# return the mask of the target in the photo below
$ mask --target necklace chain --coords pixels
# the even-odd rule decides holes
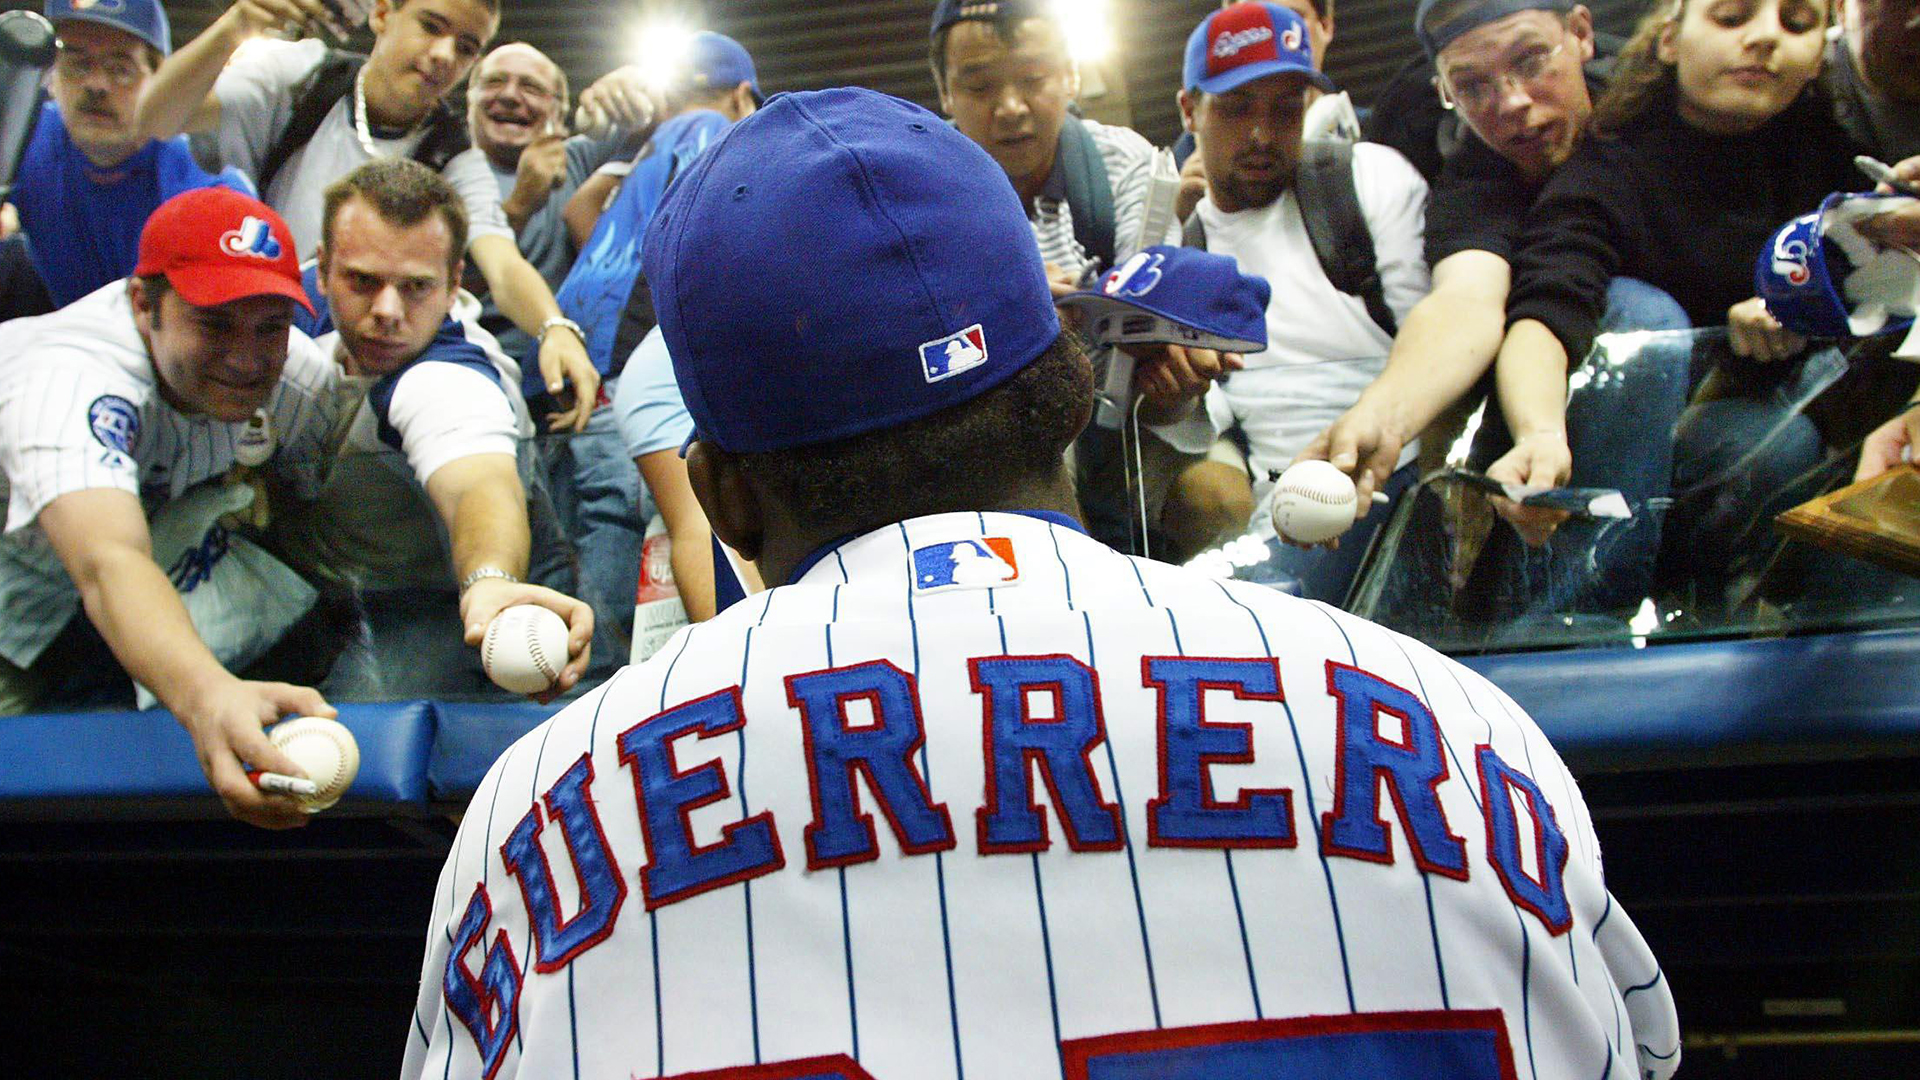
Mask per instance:
[[[356,137],[361,147],[370,158],[377,158],[387,156],[375,144],[368,117],[364,84],[366,70],[364,64],[355,77],[354,86],[353,118]],[[415,128],[409,128],[400,138],[412,133]]]

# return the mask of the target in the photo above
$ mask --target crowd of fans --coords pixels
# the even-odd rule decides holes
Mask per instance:
[[[627,658],[647,525],[661,522],[688,617],[708,619],[754,568],[729,569],[693,496],[680,450],[692,431],[639,261],[646,228],[669,184],[763,98],[751,56],[733,39],[702,32],[672,76],[624,66],[572,96],[565,70],[525,42],[497,45],[498,0],[375,0],[366,57],[327,46],[353,29],[327,0],[239,0],[176,54],[159,0],[47,0],[61,45],[10,202],[18,224],[0,254],[0,449],[8,513],[0,553],[0,712],[158,700],[192,731],[209,778],[237,815],[270,824],[289,812],[245,783],[242,764],[280,766],[260,721],[345,700],[486,693],[475,648],[490,617],[512,603],[542,603],[569,622],[572,656],[555,693],[600,679]],[[1807,340],[1755,297],[1754,263],[1777,229],[1835,192],[1871,188],[1852,160],[1867,153],[1920,182],[1920,4],[1905,0],[1658,0],[1629,40],[1612,39],[1572,0],[1421,0],[1413,17],[1421,51],[1361,118],[1320,68],[1336,41],[1334,0],[1224,4],[1192,31],[1178,100],[1187,134],[1171,149],[1077,113],[1080,76],[1054,6],[1035,0],[939,0],[931,10],[930,65],[941,109],[1001,166],[1025,206],[1056,297],[1157,272],[1157,245],[1202,246],[1266,282],[1266,348],[1241,355],[1166,341],[1108,352],[1104,414],[1074,446],[1080,501],[1097,537],[1178,562],[1231,542],[1243,575],[1338,604],[1368,556],[1427,606],[1504,621],[1550,612],[1628,613],[1663,593],[1712,609],[1858,572],[1805,559],[1792,575],[1771,562],[1770,516],[1834,483],[1894,467],[1920,438],[1916,367],[1898,358],[1900,336]],[[1618,489],[1634,517],[1604,527],[1498,497],[1486,502],[1510,527],[1454,499],[1376,543],[1458,441],[1467,464],[1511,485]],[[1300,548],[1277,537],[1269,514],[1278,472],[1307,458],[1325,459],[1356,481],[1360,521],[1336,543]],[[1860,228],[1885,249],[1920,249],[1920,202],[1904,201]],[[1684,330],[1624,361],[1655,376],[1623,380],[1610,335]]]

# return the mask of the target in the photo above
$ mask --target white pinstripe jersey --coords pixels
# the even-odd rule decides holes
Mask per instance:
[[[1605,890],[1591,818],[1568,771],[1532,720],[1491,684],[1417,643],[1321,605],[1116,554],[1055,519],[1010,513],[920,518],[848,541],[782,586],[691,628],[515,744],[491,769],[469,807],[439,883],[403,1076],[1028,1078],[1081,1077],[1667,1077],[1679,1059],[1673,1000],[1642,937]]]
[[[98,487],[139,495],[149,516],[162,504],[204,481],[224,475],[234,464],[234,444],[245,425],[182,414],[163,400],[122,279],[54,313],[0,324],[0,497],[7,502],[5,536],[0,541],[0,655],[23,667],[32,662],[79,608],[79,596],[54,552],[34,525],[41,510],[60,495]],[[304,494],[315,489],[320,446],[331,421],[326,405],[336,372],[304,334],[291,329],[288,358],[280,381],[265,405],[277,443],[274,465]]]

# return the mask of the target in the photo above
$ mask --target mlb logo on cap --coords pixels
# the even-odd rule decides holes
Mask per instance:
[[[1012,541],[1005,537],[985,537],[977,539],[936,544],[916,549],[913,553],[916,591],[924,592],[947,589],[987,588],[1018,584],[1019,572]]]
[[[919,351],[925,378],[928,383],[938,382],[985,364],[988,358],[983,326],[977,323],[957,333],[919,345]]]
[[[1223,93],[1260,77],[1297,72],[1325,91],[1334,92],[1334,84],[1314,66],[1305,23],[1297,13],[1274,4],[1245,2],[1231,5],[1209,15],[1190,35],[1186,50],[1184,86],[1208,93]]]

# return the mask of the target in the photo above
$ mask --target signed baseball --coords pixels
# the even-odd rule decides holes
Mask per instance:
[[[559,615],[540,605],[522,604],[505,608],[489,624],[481,647],[484,670],[498,686],[518,694],[537,694],[550,689],[569,659],[568,627]]]
[[[307,716],[284,721],[268,731],[269,740],[296,763],[318,789],[312,797],[298,797],[303,810],[311,814],[327,809],[337,803],[357,775],[360,759],[357,743],[348,729],[336,721],[320,717]]]
[[[1322,543],[1338,537],[1353,525],[1357,512],[1355,484],[1349,476],[1328,462],[1320,460],[1305,460],[1292,465],[1283,472],[1277,482],[1272,505],[1273,524],[1282,537],[1300,544]]]

